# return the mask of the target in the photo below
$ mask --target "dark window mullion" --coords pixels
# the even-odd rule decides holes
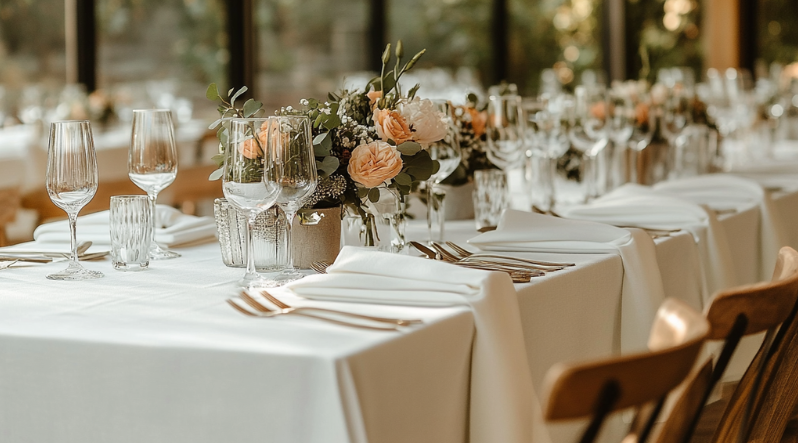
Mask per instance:
[[[387,32],[387,25],[388,21],[387,16],[387,0],[370,0],[369,11],[368,41],[366,46],[367,50],[367,65],[372,71],[379,72],[382,66],[381,61],[381,56],[388,39]]]
[[[95,12],[95,0],[73,0],[67,3],[67,7],[73,7],[74,20],[64,25],[75,27],[70,31],[75,37],[74,42],[68,42],[69,45],[74,45],[74,49],[66,52],[76,59],[71,60],[76,69],[76,78],[72,76],[71,80],[85,85],[86,90],[90,92],[95,90],[97,86],[96,76],[97,64],[96,54],[97,50],[96,28],[97,22]]]
[[[493,70],[492,75],[493,84],[496,84],[503,80],[507,80],[509,68],[509,21],[508,0],[492,0],[491,29],[491,50],[493,54]]]
[[[254,81],[255,76],[256,56],[254,44],[255,40],[254,31],[254,0],[237,0],[233,1],[225,1],[227,17],[228,51],[229,55],[227,80],[229,87],[237,89],[243,86],[247,86],[249,91],[241,97],[248,98],[256,96],[256,85]]]

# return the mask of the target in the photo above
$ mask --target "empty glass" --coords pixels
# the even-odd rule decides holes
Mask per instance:
[[[98,184],[98,173],[92,133],[89,121],[64,121],[51,123],[50,131],[46,178],[46,188],[53,203],[67,213],[69,220],[71,244],[71,253],[68,268],[61,272],[47,275],[48,280],[85,280],[103,277],[102,273],[83,268],[78,261],[76,234],[76,221],[78,213],[95,195]]]
[[[303,278],[304,274],[294,268],[292,251],[291,230],[292,224],[298,210],[303,206],[305,198],[309,197],[315,189],[317,184],[317,169],[311,133],[311,124],[308,116],[281,116],[272,118],[268,142],[273,166],[270,170],[274,180],[280,187],[280,193],[277,199],[277,203],[285,212],[287,223],[287,241],[286,251],[288,256],[286,268],[278,275],[273,277],[274,281],[280,284]]]
[[[254,263],[254,249],[253,232],[258,214],[272,207],[279,197],[282,187],[276,180],[275,174],[272,173],[273,163],[268,140],[272,118],[248,118],[246,119],[234,119],[230,121],[228,141],[225,151],[223,182],[223,192],[228,201],[247,215],[248,227],[246,240],[247,246],[247,266],[245,274],[238,284],[244,288],[268,286],[267,282],[257,273]]]
[[[584,168],[584,181],[586,185],[586,199],[594,198],[600,195],[604,189],[600,182],[600,172],[598,168],[597,159],[600,153],[605,149],[609,142],[608,111],[608,106],[606,90],[603,86],[595,85],[589,87],[581,86],[575,87],[575,108],[573,125],[569,130],[569,137],[573,146],[583,154]]]
[[[149,264],[149,253],[153,235],[153,215],[152,206],[148,196],[142,195],[130,195],[126,196],[112,196],[110,200],[110,229],[112,262],[114,269],[121,271],[137,271],[147,269]]]
[[[151,202],[153,214],[157,214],[155,207],[158,193],[170,185],[174,180],[177,174],[178,162],[174,133],[174,127],[170,110],[152,109],[150,110],[134,110],[131,142],[128,161],[128,170],[131,181],[147,193]],[[153,239],[150,256],[154,260],[175,258],[180,256],[177,252],[162,249]],[[156,216],[152,217],[153,229],[156,223]]]
[[[509,207],[509,201],[506,174],[503,171],[494,169],[490,170],[479,170],[474,172],[475,186],[473,193],[473,197],[476,225],[477,229],[497,226],[505,209]]]
[[[525,158],[524,134],[525,128],[525,123],[522,112],[522,102],[520,97],[516,95],[508,95],[504,96],[490,96],[487,111],[488,115],[487,128],[487,156],[493,164],[505,171],[522,166]]]
[[[429,240],[434,241],[443,241],[445,217],[445,191],[436,189],[435,185],[439,184],[457,169],[462,157],[458,136],[458,130],[454,123],[451,105],[448,101],[435,102],[439,110],[445,114],[448,127],[447,135],[441,140],[431,144],[428,151],[432,159],[438,161],[440,166],[438,171],[430,177],[427,183],[427,217]]]

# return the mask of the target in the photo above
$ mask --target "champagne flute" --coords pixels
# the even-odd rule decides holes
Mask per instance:
[[[276,180],[269,142],[269,134],[273,118],[248,118],[244,119],[232,119],[229,123],[228,141],[225,151],[223,182],[223,192],[228,201],[247,215],[248,226],[246,242],[247,258],[247,266],[245,274],[238,284],[244,288],[270,286],[269,282],[263,279],[256,271],[254,261],[254,249],[253,234],[256,217],[262,212],[272,207],[279,197],[282,187]]]
[[[599,180],[600,176],[597,162],[598,156],[609,143],[609,134],[607,122],[608,106],[606,91],[603,86],[594,85],[589,87],[579,86],[575,88],[575,112],[573,125],[569,130],[569,137],[573,146],[582,153],[585,164],[584,171],[586,187],[585,200],[597,197],[602,191]]]
[[[268,142],[273,166],[271,171],[275,181],[281,189],[276,202],[284,212],[287,220],[287,241],[286,245],[287,263],[285,269],[272,279],[277,283],[281,284],[300,279],[305,275],[294,268],[292,248],[292,224],[298,210],[302,207],[304,199],[312,194],[317,184],[317,170],[312,140],[310,119],[306,116],[279,116],[272,119]]]
[[[51,123],[46,176],[46,188],[53,203],[67,213],[69,220],[71,244],[71,252],[69,264],[64,271],[48,275],[47,278],[53,280],[87,280],[103,277],[102,273],[86,269],[79,264],[78,259],[76,235],[76,219],[79,212],[95,195],[98,184],[98,173],[92,133],[89,121],[62,121]]]
[[[487,157],[496,166],[505,171],[521,166],[525,157],[524,140],[525,123],[522,112],[522,101],[518,95],[494,95],[489,98],[488,108],[487,135]]]
[[[428,150],[431,159],[439,161],[439,170],[431,176],[427,183],[427,217],[429,240],[434,241],[443,241],[445,216],[445,191],[435,192],[435,185],[439,184],[456,170],[461,161],[462,155],[460,148],[457,129],[454,123],[452,105],[447,101],[436,101],[437,109],[445,114],[448,128],[446,136],[441,140],[430,145]]]
[[[535,164],[535,157],[542,164],[534,171],[542,175],[538,181],[543,186],[544,209],[551,209],[555,204],[554,180],[556,173],[557,159],[563,155],[571,145],[568,138],[569,118],[569,111],[573,106],[573,101],[566,94],[543,94],[537,99],[528,99],[523,102],[523,107],[526,125],[526,134],[531,165]],[[531,183],[535,177],[528,177]]]
[[[129,176],[132,182],[147,193],[151,202],[153,214],[153,237],[150,249],[150,258],[154,260],[169,259],[179,257],[178,253],[163,249],[155,242],[155,228],[157,224],[157,217],[156,202],[158,193],[171,184],[176,177],[178,165],[172,118],[170,110],[153,109],[149,110],[134,110],[132,133],[128,161]]]

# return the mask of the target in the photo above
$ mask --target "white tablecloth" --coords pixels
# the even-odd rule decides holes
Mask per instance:
[[[112,271],[109,261],[85,263],[86,267],[104,272],[105,278],[88,282],[55,282],[44,279],[45,274],[66,266],[59,263],[0,271],[0,433],[3,442],[209,442],[465,442],[471,344],[474,331],[473,317],[467,308],[423,308],[349,305],[345,307],[375,314],[426,319],[423,326],[396,333],[352,329],[300,317],[269,319],[246,318],[225,304],[225,299],[236,294],[234,283],[244,271],[222,266],[217,243],[181,250],[182,258],[151,263],[151,269],[137,274]]]

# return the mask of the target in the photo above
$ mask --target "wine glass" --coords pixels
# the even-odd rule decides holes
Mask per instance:
[[[178,253],[163,249],[155,242],[155,228],[157,221],[156,199],[159,193],[173,182],[177,174],[178,164],[174,134],[174,127],[170,111],[161,109],[150,109],[148,110],[134,110],[132,132],[128,161],[128,170],[131,181],[147,193],[151,202],[153,214],[153,237],[150,249],[150,258],[154,260],[169,259],[179,257]]]
[[[85,269],[78,261],[76,234],[76,219],[79,212],[95,195],[98,184],[98,173],[93,138],[89,121],[62,121],[51,123],[46,176],[46,188],[53,203],[67,213],[69,221],[71,241],[71,253],[68,267],[63,271],[48,275],[47,278],[53,280],[85,280],[103,277],[103,273]]]
[[[445,194],[442,190],[435,192],[435,185],[439,184],[456,170],[461,161],[462,155],[460,148],[457,128],[454,123],[452,105],[447,101],[436,101],[436,105],[439,111],[445,114],[448,128],[446,135],[443,139],[430,145],[428,151],[432,160],[438,160],[440,166],[437,172],[431,175],[427,183],[427,217],[429,240],[434,241],[443,241],[445,216],[444,204]]]
[[[496,166],[505,171],[521,166],[525,157],[524,140],[525,123],[522,113],[522,101],[518,95],[492,95],[489,99],[487,111],[488,115],[487,125],[487,157]]]
[[[285,269],[272,279],[279,284],[285,283],[302,278],[304,274],[296,270],[293,264],[292,243],[291,236],[292,224],[297,212],[303,205],[304,199],[313,193],[317,184],[317,170],[311,134],[311,125],[308,116],[280,116],[272,118],[268,142],[272,165],[271,173],[280,190],[277,203],[286,215],[287,225],[287,241],[286,245],[287,263]]]
[[[575,107],[573,124],[569,131],[569,138],[574,147],[582,153],[585,164],[584,171],[584,180],[586,184],[586,199],[597,197],[601,192],[597,159],[599,154],[605,149],[609,142],[609,134],[607,122],[608,110],[607,94],[605,88],[600,85],[594,85],[589,87],[579,86],[575,88]]]
[[[529,157],[533,164],[536,157],[543,164],[534,170],[541,175],[538,181],[544,189],[544,200],[543,205],[547,210],[555,205],[554,183],[557,159],[567,152],[570,145],[568,137],[569,119],[569,111],[573,106],[573,101],[566,94],[543,94],[537,99],[527,99],[523,101],[523,107],[526,125],[526,137],[530,153]],[[535,177],[527,177],[531,182]]]
[[[635,128],[636,116],[635,104],[630,96],[622,91],[614,90],[609,93],[609,103],[607,119],[608,133],[609,137],[612,142],[607,158],[609,164],[607,169],[606,186],[607,190],[611,190],[625,182],[625,159],[627,154],[628,144],[633,134]]]
[[[248,226],[246,243],[247,257],[247,265],[245,274],[238,284],[244,288],[269,286],[269,282],[261,278],[255,269],[253,233],[256,217],[275,204],[281,192],[282,186],[276,180],[269,142],[269,133],[272,123],[272,118],[248,118],[244,119],[232,119],[229,123],[228,141],[225,151],[223,181],[223,192],[228,201],[247,215]]]

